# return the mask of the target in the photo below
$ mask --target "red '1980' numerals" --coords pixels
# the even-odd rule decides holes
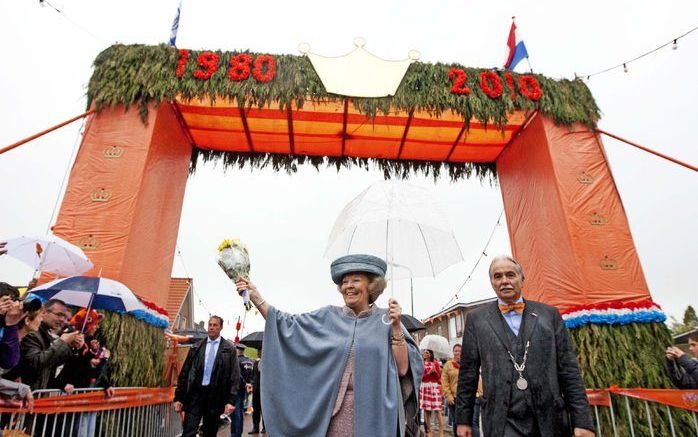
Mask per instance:
[[[227,71],[228,78],[233,81],[243,81],[248,79],[252,75],[259,83],[266,83],[271,81],[275,77],[276,69],[276,58],[270,55],[260,55],[254,58],[250,53],[243,53],[231,57]],[[195,78],[204,81],[209,80],[218,70],[220,66],[219,58],[219,54],[212,52],[203,52],[196,57],[197,66],[191,74]],[[179,57],[176,72],[177,78],[182,78],[185,74],[187,64],[190,58],[190,54],[189,50],[183,49],[179,51]]]

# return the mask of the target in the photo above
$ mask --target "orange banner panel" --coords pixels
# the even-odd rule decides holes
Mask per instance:
[[[698,390],[657,389],[632,389],[612,387],[610,389],[612,394],[622,395],[638,399],[655,402],[674,407],[689,410],[694,412],[698,412]]]
[[[432,141],[436,143],[447,143],[451,145],[457,140],[462,128],[462,124],[451,127],[434,127],[426,126],[422,127],[414,125],[414,119],[408,131],[407,139],[417,141]]]
[[[410,160],[417,160],[440,161],[445,160],[452,148],[453,141],[449,142],[442,142],[416,141],[409,139],[404,143],[401,155],[401,159]]]
[[[125,112],[123,107],[104,109],[90,120],[71,174],[54,230],[55,234],[83,248],[95,267],[88,274],[119,280],[137,294],[162,306],[166,303],[181,208],[191,153],[191,146],[171,106],[165,103],[150,109],[147,123],[143,123],[137,111],[132,110]]]
[[[505,144],[499,145],[474,146],[474,145],[457,146],[453,152],[450,159],[451,162],[494,162],[501,152]]]
[[[244,130],[228,131],[198,130],[191,128],[190,133],[198,148],[213,150],[240,152],[249,152],[249,147],[248,142]]]
[[[251,134],[252,141],[255,152],[259,152],[283,154],[288,154],[291,152],[290,145],[290,139],[288,133],[280,132],[276,133],[270,132],[253,130]]]
[[[244,126],[240,117],[239,114],[226,116],[212,115],[205,115],[186,112],[182,112],[182,116],[188,128],[193,129],[219,130],[223,131],[230,130],[237,130],[244,129]]]
[[[400,144],[400,139],[378,139],[367,137],[354,137],[347,140],[345,144],[345,155],[367,158],[377,158],[394,159],[398,152]]]
[[[347,128],[346,130],[347,134],[350,138],[355,136],[368,138],[372,137],[383,138],[391,138],[400,141],[404,133],[405,125],[389,124],[384,124],[372,123],[371,120],[365,120],[365,122],[360,124],[347,124]]]
[[[301,155],[322,156],[340,156],[342,148],[341,139],[337,136],[320,137],[314,136],[294,136],[295,147],[296,153]]]
[[[293,125],[294,134],[323,135],[333,135],[339,138],[342,132],[342,122],[300,121],[294,118]]]

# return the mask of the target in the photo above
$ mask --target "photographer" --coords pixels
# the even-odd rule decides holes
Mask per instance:
[[[698,388],[698,358],[698,334],[695,333],[688,336],[688,347],[690,354],[686,353],[677,347],[673,346],[667,347],[666,351],[667,367],[674,385],[681,389],[694,389]]]
[[[20,355],[20,345],[17,325],[23,318],[26,314],[24,307],[24,303],[18,300],[19,292],[17,288],[3,282],[0,285],[0,329],[1,333],[0,348],[0,375],[4,374],[6,369],[10,369],[14,367],[19,363]],[[16,400],[18,399],[23,400],[30,409],[33,407],[33,398],[29,386],[11,381],[4,378],[0,380],[0,395]]]
[[[22,303],[18,302],[19,292],[17,288],[3,282],[0,285],[0,335],[1,339],[0,344],[0,368],[5,369],[10,369],[16,366],[19,361],[19,341],[17,324],[24,315],[22,311]]]
[[[46,301],[43,312],[43,320],[38,331],[27,334],[22,340],[20,349],[21,353],[19,370],[23,382],[29,385],[34,390],[49,388],[49,381],[56,373],[56,369],[66,363],[68,359],[76,355],[75,350],[82,348],[84,344],[84,335],[76,330],[62,332],[68,323],[70,312],[64,302],[56,299]]]

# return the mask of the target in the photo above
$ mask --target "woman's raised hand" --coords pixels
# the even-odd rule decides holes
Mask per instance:
[[[251,282],[249,278],[241,277],[235,283],[237,291],[241,296],[245,289],[249,291],[250,296],[257,292],[256,286]]]
[[[395,298],[390,298],[388,302],[388,314],[391,324],[395,328],[400,328],[400,324],[401,320],[400,319],[402,311],[401,307]]]

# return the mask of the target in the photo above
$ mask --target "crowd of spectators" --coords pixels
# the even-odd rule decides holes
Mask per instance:
[[[0,404],[8,406],[25,406],[31,410],[34,402],[32,392],[37,390],[56,389],[69,394],[78,388],[101,387],[109,397],[112,393],[107,362],[110,356],[109,350],[104,347],[96,335],[99,324],[103,316],[95,311],[70,307],[60,300],[52,299],[42,303],[39,299],[27,299],[20,297],[19,288],[0,281]]]

